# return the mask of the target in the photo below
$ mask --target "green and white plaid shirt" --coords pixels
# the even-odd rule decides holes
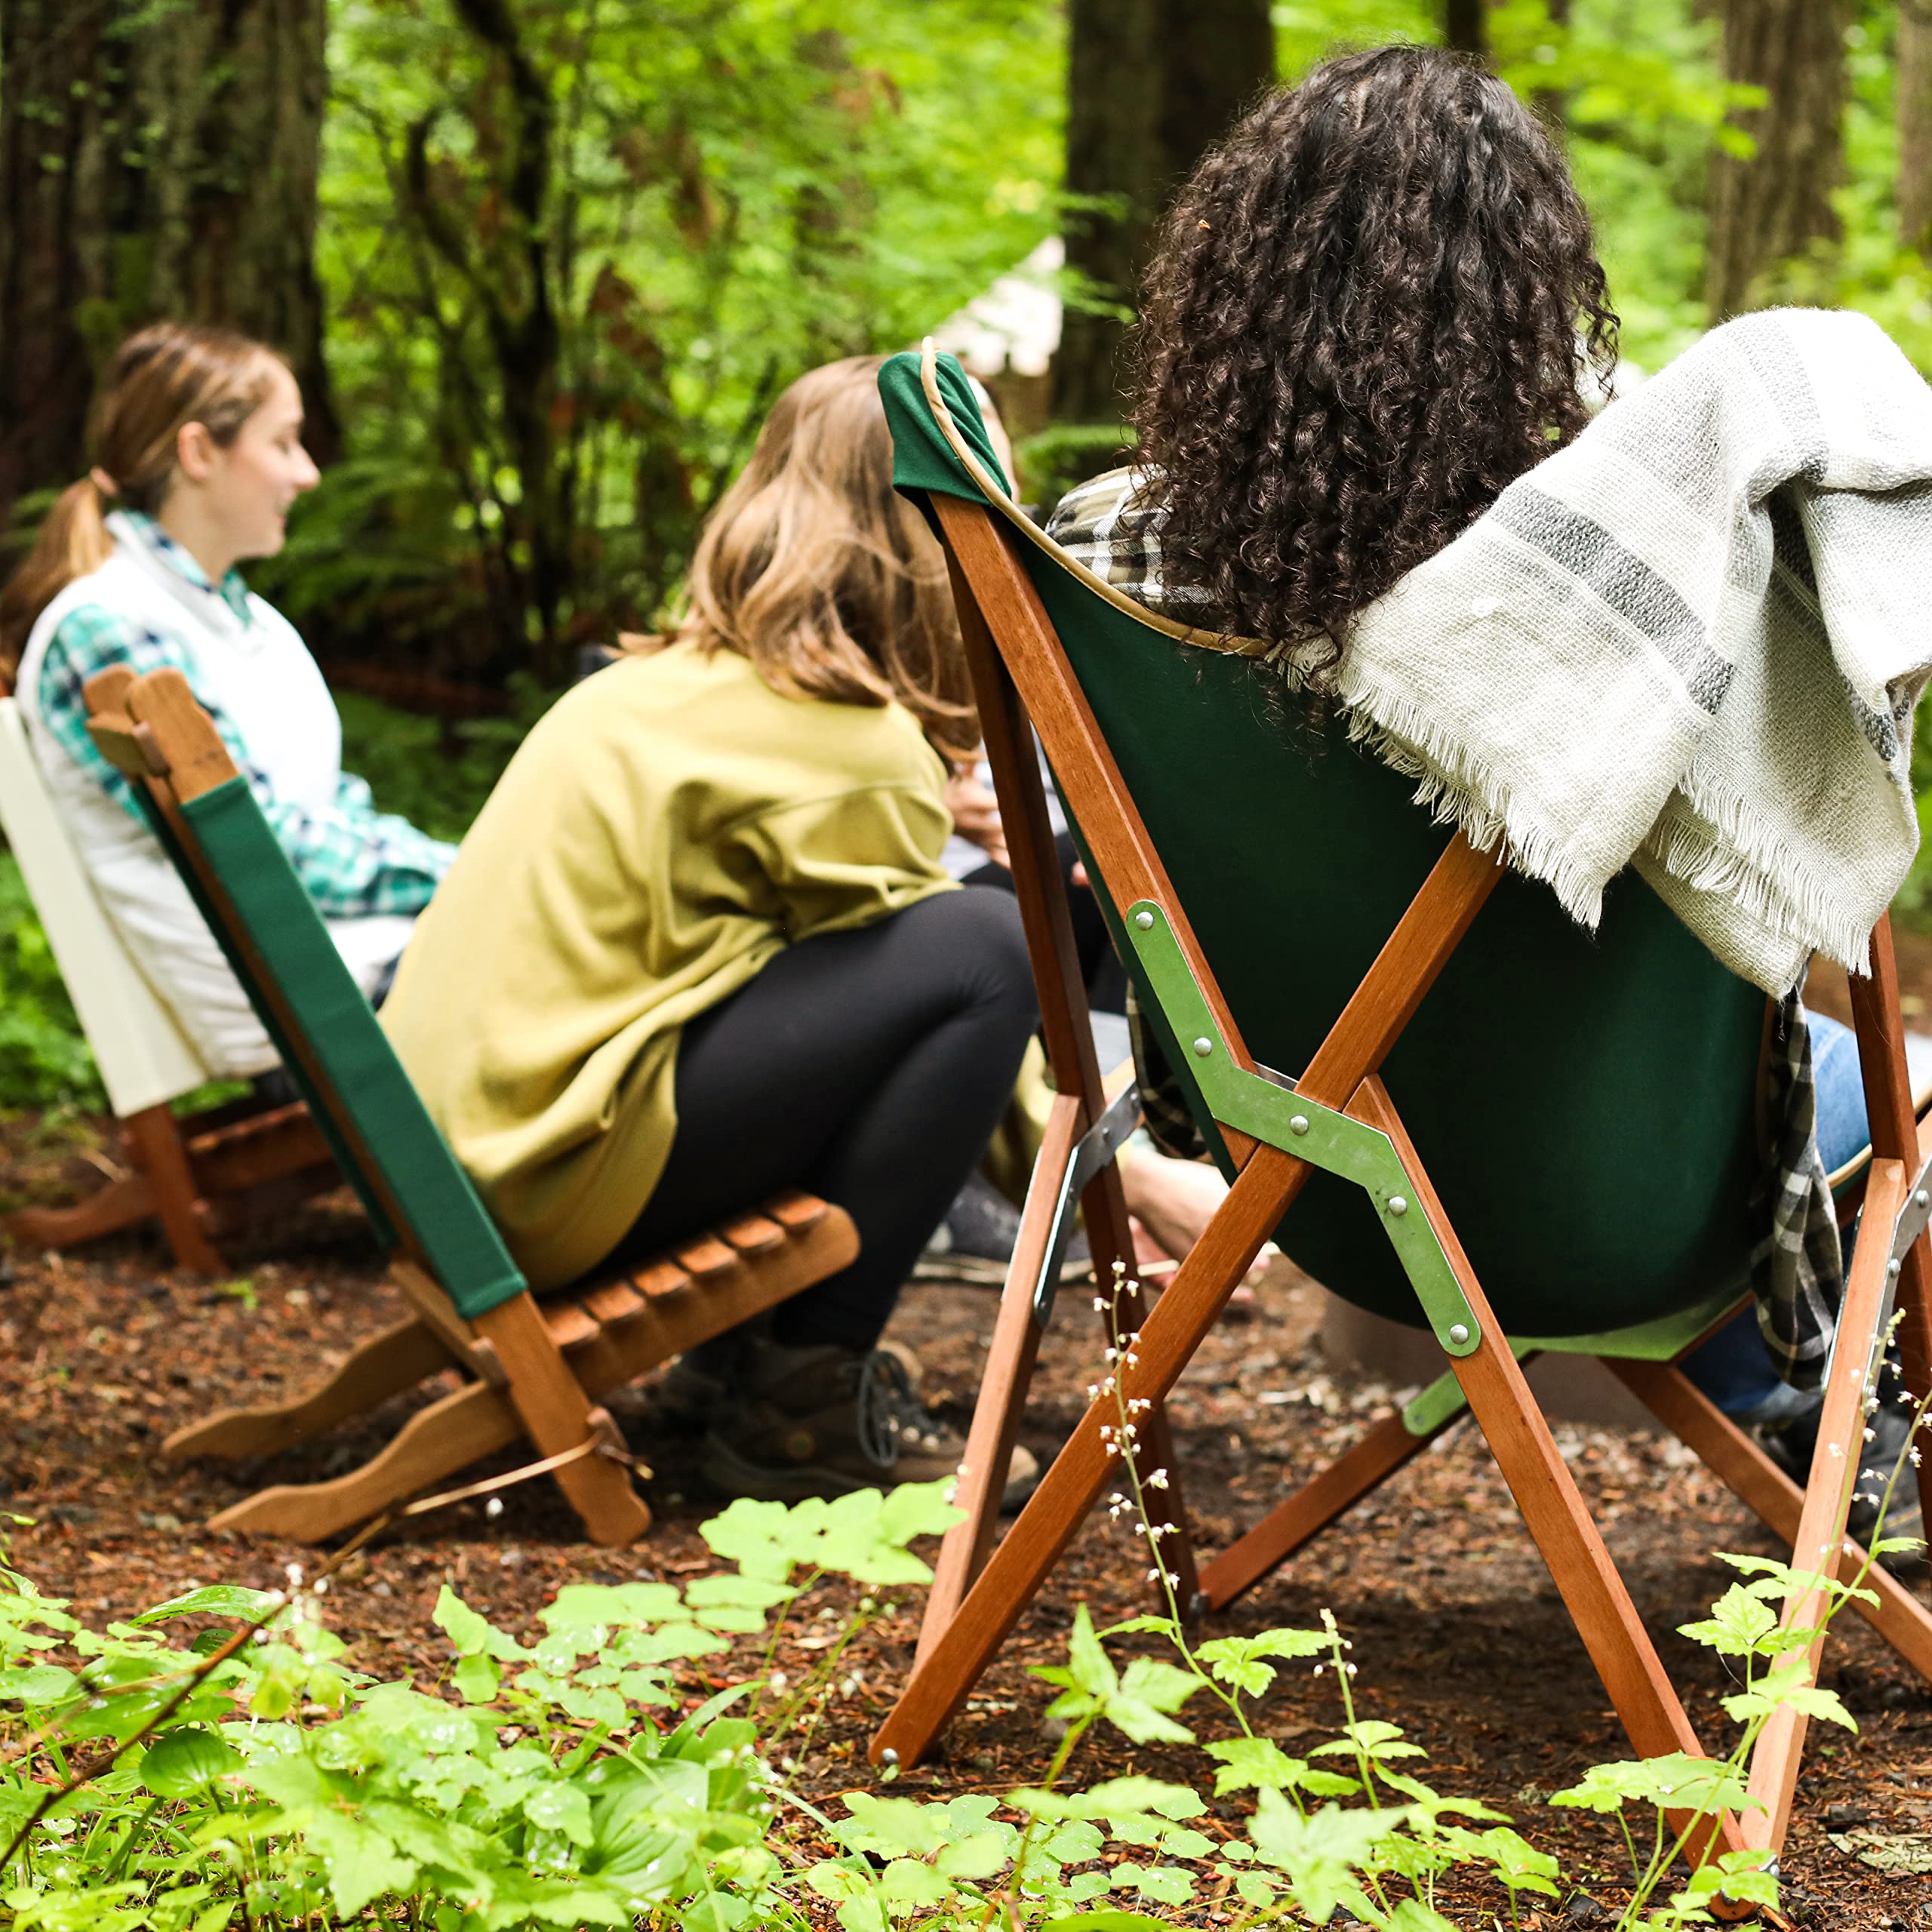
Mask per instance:
[[[252,760],[235,728],[206,690],[195,688],[195,697],[214,721],[238,770],[246,777],[277,838],[320,912],[328,917],[418,913],[424,908],[453,860],[456,848],[429,837],[398,816],[377,813],[365,781],[341,774],[332,803],[322,808],[278,798],[271,777]],[[36,691],[41,722],[69,755],[146,829],[148,821],[127,780],[105,759],[88,734],[85,689],[88,680],[105,669],[124,664],[139,675],[164,667],[179,669],[195,685],[192,669],[180,641],[165,629],[137,623],[102,606],[82,605],[71,611],[48,642]],[[247,586],[235,570],[214,586],[195,558],[149,517],[127,512],[158,555],[198,593],[221,601],[245,628],[252,622]]]

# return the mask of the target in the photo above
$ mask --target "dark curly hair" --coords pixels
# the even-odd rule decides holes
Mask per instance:
[[[1504,84],[1441,49],[1401,45],[1332,58],[1257,107],[1198,166],[1169,216],[1146,275],[1136,348],[1137,462],[1153,473],[1137,516],[1155,517],[1169,576],[1204,590],[1225,627],[1272,641],[1302,642],[1327,632],[1335,648],[1310,654],[1315,688],[1332,682],[1348,619],[1463,529],[1517,476],[1581,429],[1588,416],[1580,383],[1593,367],[1607,391],[1617,332],[1586,211],[1550,137]]]

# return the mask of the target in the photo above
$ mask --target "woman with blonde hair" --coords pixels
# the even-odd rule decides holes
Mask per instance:
[[[342,771],[340,721],[319,671],[294,628],[245,585],[235,565],[280,551],[291,503],[318,479],[302,443],[302,398],[286,365],[265,346],[225,330],[161,322],[125,342],[105,371],[92,414],[93,469],[60,495],[32,551],[0,595],[0,688],[13,682],[42,771],[102,900],[146,974],[216,1073],[248,1076],[273,1067],[277,1054],[132,794],[88,737],[85,685],[108,668],[179,669],[212,716],[363,990],[377,998],[454,852],[398,818],[375,813],[367,785]]]
[[[383,1017],[399,1056],[536,1288],[558,1287],[612,1259],[662,1246],[795,1184],[846,1208],[863,1241],[854,1264],[775,1311],[768,1325],[712,1344],[692,1368],[717,1401],[704,1448],[706,1475],[729,1491],[784,1497],[950,1474],[963,1445],[914,1401],[899,1358],[875,1346],[903,1284],[1005,1109],[1037,1012],[1016,903],[1006,893],[957,890],[943,866],[948,758],[965,758],[978,739],[942,555],[915,512],[896,496],[875,358],[814,370],[787,389],[700,537],[681,624],[574,688],[535,726],[486,804],[412,943]]]

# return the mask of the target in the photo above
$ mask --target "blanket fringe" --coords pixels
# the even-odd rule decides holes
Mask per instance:
[[[1844,909],[1841,900],[1737,795],[1698,786],[1694,769],[1666,807],[1641,848],[1666,872],[1693,890],[1727,901],[1774,938],[1817,947],[1854,974],[1869,974],[1869,922]],[[1350,740],[1417,784],[1414,798],[1438,823],[1454,825],[1478,851],[1494,851],[1500,841],[1515,869],[1549,885],[1568,915],[1592,932],[1600,923],[1607,878],[1577,860],[1561,841],[1532,818],[1510,789],[1405,696],[1348,678],[1346,663],[1340,697]]]
[[[1696,818],[1666,806],[1644,848],[1666,871],[1694,890],[1727,899],[1773,937],[1816,947],[1854,974],[1869,975],[1870,921],[1846,909],[1835,894],[1734,794],[1711,790],[1697,783],[1694,768],[1674,795]]]
[[[1593,932],[1601,921],[1605,878],[1575,858],[1560,839],[1531,818],[1506,784],[1475,760],[1432,719],[1403,695],[1366,688],[1348,679],[1345,675],[1340,695],[1350,739],[1399,773],[1418,780],[1414,801],[1429,810],[1435,823],[1454,824],[1478,851],[1493,851],[1502,841],[1506,858],[1515,869],[1549,885],[1568,915]]]

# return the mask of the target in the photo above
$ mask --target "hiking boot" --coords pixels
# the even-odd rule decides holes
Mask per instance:
[[[938,1228],[934,1232],[913,1270],[914,1279],[960,1281],[997,1287],[1003,1285],[1012,1259],[1020,1220],[1020,1212],[981,1176],[971,1175]],[[1060,1273],[1062,1282],[1078,1281],[1091,1270],[1091,1255],[1084,1231],[1075,1229],[1068,1244]]]
[[[662,1376],[641,1391],[641,1427],[660,1435],[689,1437],[703,1435],[731,1407],[742,1384],[742,1376],[752,1342],[734,1330],[673,1359]],[[881,1340],[877,1349],[895,1358],[904,1372],[909,1387],[915,1392],[923,1381],[923,1367],[914,1351],[903,1343],[890,1338]]]
[[[1865,1422],[1871,1438],[1864,1443],[1847,1524],[1847,1536],[1860,1546],[1868,1546],[1876,1536],[1924,1538],[1924,1527],[1915,1467],[1906,1460],[1914,1411],[1899,1401],[1903,1386],[1889,1358],[1878,1379],[1879,1405]],[[1805,1484],[1815,1449],[1823,1397],[1815,1392],[1794,1414],[1755,1432],[1767,1455],[1799,1484]],[[1924,1552],[1901,1551],[1881,1558],[1884,1567],[1901,1576],[1923,1574],[1927,1563]],[[1897,1469],[1900,1472],[1881,1527],[1878,1502]]]
[[[784,1501],[955,1477],[965,1454],[963,1439],[918,1401],[903,1361],[883,1348],[863,1352],[830,1344],[792,1347],[764,1340],[750,1349],[728,1404],[705,1435],[703,1470],[708,1480],[728,1494]],[[1002,1506],[1015,1507],[1038,1482],[1038,1463],[1023,1447],[1017,1447]]]

